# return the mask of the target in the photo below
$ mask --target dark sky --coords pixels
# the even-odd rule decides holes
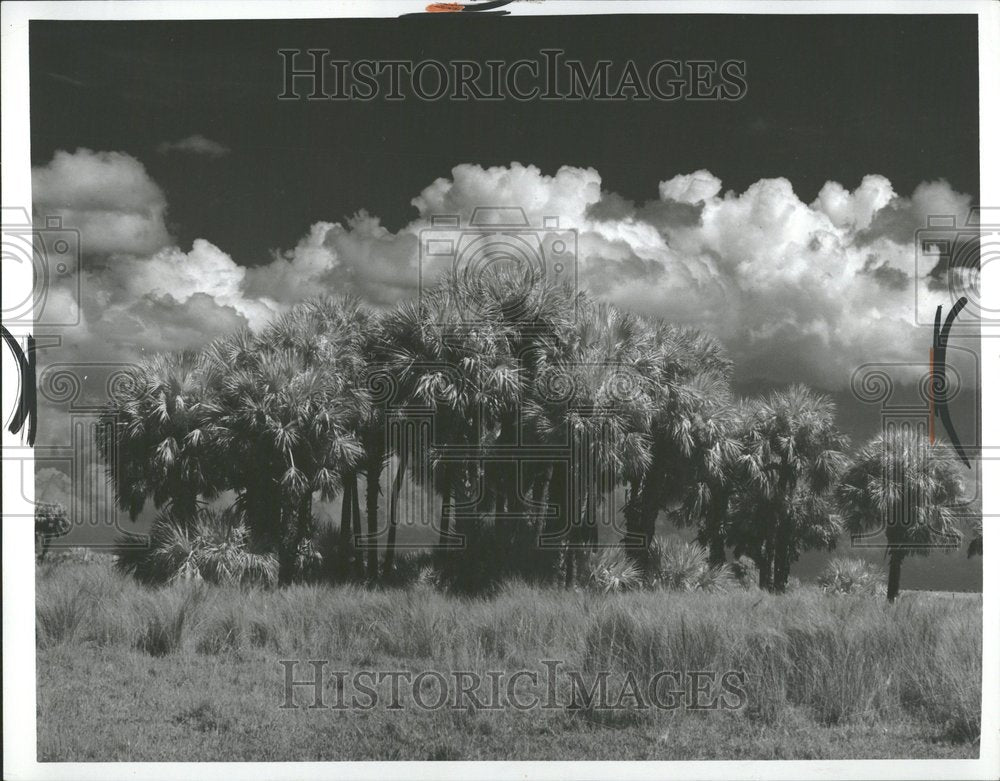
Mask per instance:
[[[171,230],[183,246],[204,235],[246,266],[266,262],[270,248],[293,246],[315,220],[339,220],[364,207],[394,230],[417,215],[409,200],[456,164],[505,165],[515,160],[552,173],[561,165],[592,166],[601,173],[605,188],[637,201],[655,198],[659,180],[705,167],[738,193],[762,177],[787,176],[801,199],[809,203],[828,178],[852,188],[869,172],[886,175],[899,193],[909,193],[919,181],[945,178],[959,191],[978,195],[977,24],[975,16],[579,16],[571,18],[470,18],[469,14],[387,20],[61,23],[31,22],[32,163],[45,164],[58,148],[126,151],[141,159],[167,194]],[[563,48],[569,58],[650,64],[661,59],[746,60],[748,95],[740,102],[432,102],[285,102],[275,99],[283,86],[279,48],[327,48],[343,59],[538,59],[541,48]],[[200,133],[233,149],[222,159],[179,160],[153,152],[159,143]]]

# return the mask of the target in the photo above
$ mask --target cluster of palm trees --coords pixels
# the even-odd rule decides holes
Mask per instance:
[[[321,298],[298,305],[258,333],[243,329],[198,351],[158,355],[130,369],[108,407],[103,448],[119,504],[136,517],[148,500],[180,517],[194,517],[199,507],[229,491],[257,549],[276,554],[281,582],[294,578],[296,557],[316,530],[313,502],[341,497],[340,557],[356,577],[374,581],[392,574],[403,487],[407,479],[441,500],[437,519],[440,566],[445,572],[488,568],[495,576],[517,573],[575,582],[579,555],[596,547],[609,518],[611,492],[625,490],[620,542],[640,569],[648,567],[658,517],[666,511],[680,524],[695,526],[715,565],[725,561],[727,548],[756,561],[762,588],[784,590],[792,563],[804,548],[832,547],[845,527],[871,528],[899,509],[907,521],[887,536],[899,559],[927,536],[949,531],[961,484],[950,460],[926,456],[927,446],[911,434],[876,440],[851,461],[829,400],[800,385],[758,400],[735,400],[731,390],[732,364],[717,341],[703,333],[630,313],[548,280],[500,271],[474,281],[452,278],[389,311],[373,312],[352,298]],[[388,495],[387,524],[378,523],[383,481]],[[359,494],[364,478],[364,525]]]

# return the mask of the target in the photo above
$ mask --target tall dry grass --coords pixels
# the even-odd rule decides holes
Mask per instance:
[[[331,658],[358,666],[401,662],[437,670],[539,669],[542,660],[563,660],[568,668],[649,678],[659,671],[746,671],[747,703],[741,717],[779,725],[795,709],[823,724],[921,720],[939,726],[942,737],[970,742],[979,735],[982,644],[981,600],[905,594],[895,606],[879,598],[829,595],[815,587],[803,587],[783,596],[739,589],[725,592],[648,590],[613,593],[541,587],[515,581],[502,586],[490,597],[459,597],[422,585],[380,591],[356,586],[296,585],[274,590],[186,581],[150,589],[113,570],[109,563],[41,566],[37,580],[37,643],[40,648],[84,643],[123,646],[148,654],[255,654],[268,658]],[[654,710],[634,718],[657,718]]]

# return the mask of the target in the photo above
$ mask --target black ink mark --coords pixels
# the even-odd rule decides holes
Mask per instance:
[[[5,327],[1,326],[4,341],[12,353],[17,365],[19,384],[18,400],[10,419],[8,429],[12,434],[16,434],[26,425],[25,435],[28,446],[33,446],[35,438],[37,418],[35,339],[31,336],[27,336],[27,356],[16,340]]]
[[[443,14],[449,16],[457,14],[470,14],[482,17],[487,16],[502,16],[509,15],[511,11],[503,10],[494,10],[510,4],[514,0],[489,0],[485,2],[481,2],[474,5],[470,5],[454,2],[433,2],[426,6],[426,11],[402,14],[399,18],[418,16],[425,16],[429,14]]]
[[[942,306],[938,306],[935,318],[933,347],[932,352],[932,371],[930,393],[934,409],[934,416],[940,418],[958,456],[967,467],[971,469],[971,464],[965,454],[952,422],[945,393],[947,380],[946,372],[947,344],[951,327],[954,320],[967,303],[967,297],[961,297],[953,306],[946,318],[942,328],[941,324]],[[940,392],[941,398],[937,398]]]

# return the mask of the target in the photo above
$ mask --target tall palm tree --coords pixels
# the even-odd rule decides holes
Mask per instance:
[[[838,495],[849,530],[856,533],[884,529],[889,560],[888,599],[894,602],[899,592],[902,563],[908,554],[926,555],[931,548],[957,544],[960,536],[952,506],[958,503],[964,488],[959,468],[943,444],[933,444],[913,430],[900,428],[879,435],[862,448],[847,471],[838,489]]]
[[[659,513],[689,496],[700,476],[698,463],[706,457],[698,449],[718,444],[728,453],[729,441],[711,439],[721,434],[721,416],[718,411],[728,402],[731,363],[717,340],[694,329],[680,328],[660,320],[645,320],[648,331],[648,354],[642,369],[648,374],[653,391],[650,396],[651,414],[649,427],[650,461],[647,469],[632,475],[625,509],[626,531],[625,543],[641,566],[648,565],[648,552],[654,538]],[[710,422],[717,414],[720,418],[714,423]]]
[[[610,490],[647,469],[650,459],[648,431],[651,419],[651,388],[645,368],[647,336],[643,321],[608,304],[597,304],[585,298],[578,301],[578,321],[555,341],[545,343],[537,349],[531,393],[524,403],[525,420],[529,423],[530,444],[569,447],[569,458],[551,464],[551,470],[542,473],[548,480],[549,505],[557,508],[557,513],[543,531],[540,541],[546,548],[561,540],[565,546],[566,585],[574,581],[574,561],[580,548],[593,548],[598,542],[598,515]],[[536,483],[533,491],[539,499],[545,491]]]
[[[758,563],[761,587],[780,591],[785,588],[792,564],[803,548],[834,547],[840,531],[840,521],[829,501],[830,494],[844,468],[846,439],[835,427],[835,409],[831,400],[800,384],[781,392],[775,392],[749,409],[744,424],[744,450],[740,457],[743,479],[737,499],[739,521],[732,530],[737,556],[746,553]]]
[[[353,297],[324,297],[307,302],[303,305],[317,321],[315,328],[323,333],[323,339],[334,338],[338,345],[336,360],[341,374],[348,378],[360,403],[354,429],[363,452],[357,466],[343,475],[343,482],[350,485],[343,494],[350,497],[351,523],[342,522],[342,534],[346,543],[345,552],[352,551],[354,540],[363,540],[362,550],[355,551],[357,575],[374,581],[379,575],[378,552],[378,512],[381,477],[387,457],[384,411],[380,405],[370,403],[379,389],[373,386],[371,367],[379,358],[379,346],[382,340],[381,315],[361,306],[359,300]],[[358,474],[365,476],[365,533],[361,530]],[[319,358],[329,362],[328,354]]]
[[[212,409],[204,387],[204,365],[200,355],[192,350],[156,355],[128,368],[122,380],[115,383],[99,429],[99,445],[118,504],[134,521],[150,497],[157,508],[170,507],[178,518],[191,518],[197,508],[199,495],[213,496],[219,488],[216,471],[210,464],[211,455],[206,446],[205,436]]]
[[[432,470],[417,470],[411,452],[414,444],[400,443],[397,468],[390,495],[390,515],[384,569],[392,568],[401,486],[408,469],[419,482],[429,479],[443,500],[440,527],[440,542],[451,541],[451,512],[464,507],[455,517],[454,532],[463,533],[468,513],[468,490],[478,474],[480,460],[455,457],[458,452],[469,454],[478,449],[488,422],[484,420],[519,392],[517,370],[506,357],[496,325],[485,320],[470,328],[464,319],[463,304],[453,286],[446,282],[424,294],[419,302],[405,302],[384,317],[381,346],[377,353],[393,387],[391,404],[397,430],[405,430],[407,416],[433,416],[434,439],[431,450]]]
[[[280,579],[286,583],[291,577],[298,545],[312,533],[312,503],[314,491],[329,501],[342,490],[343,477],[354,473],[363,453],[356,431],[368,408],[367,392],[359,385],[360,365],[357,334],[347,327],[359,309],[356,301],[327,299],[299,305],[255,336],[240,334],[214,344],[206,353],[211,368],[212,444],[228,467],[230,486],[239,491],[251,529],[265,543],[279,550]]]
[[[711,565],[718,566],[725,563],[725,550],[729,529],[731,504],[738,485],[738,460],[741,450],[738,432],[740,409],[731,399],[727,378],[705,373],[694,378],[692,385],[705,384],[704,391],[693,396],[702,402],[697,414],[691,417],[690,436],[692,446],[685,461],[684,488],[677,516],[683,524],[694,524],[698,526],[698,541],[708,549]]]

